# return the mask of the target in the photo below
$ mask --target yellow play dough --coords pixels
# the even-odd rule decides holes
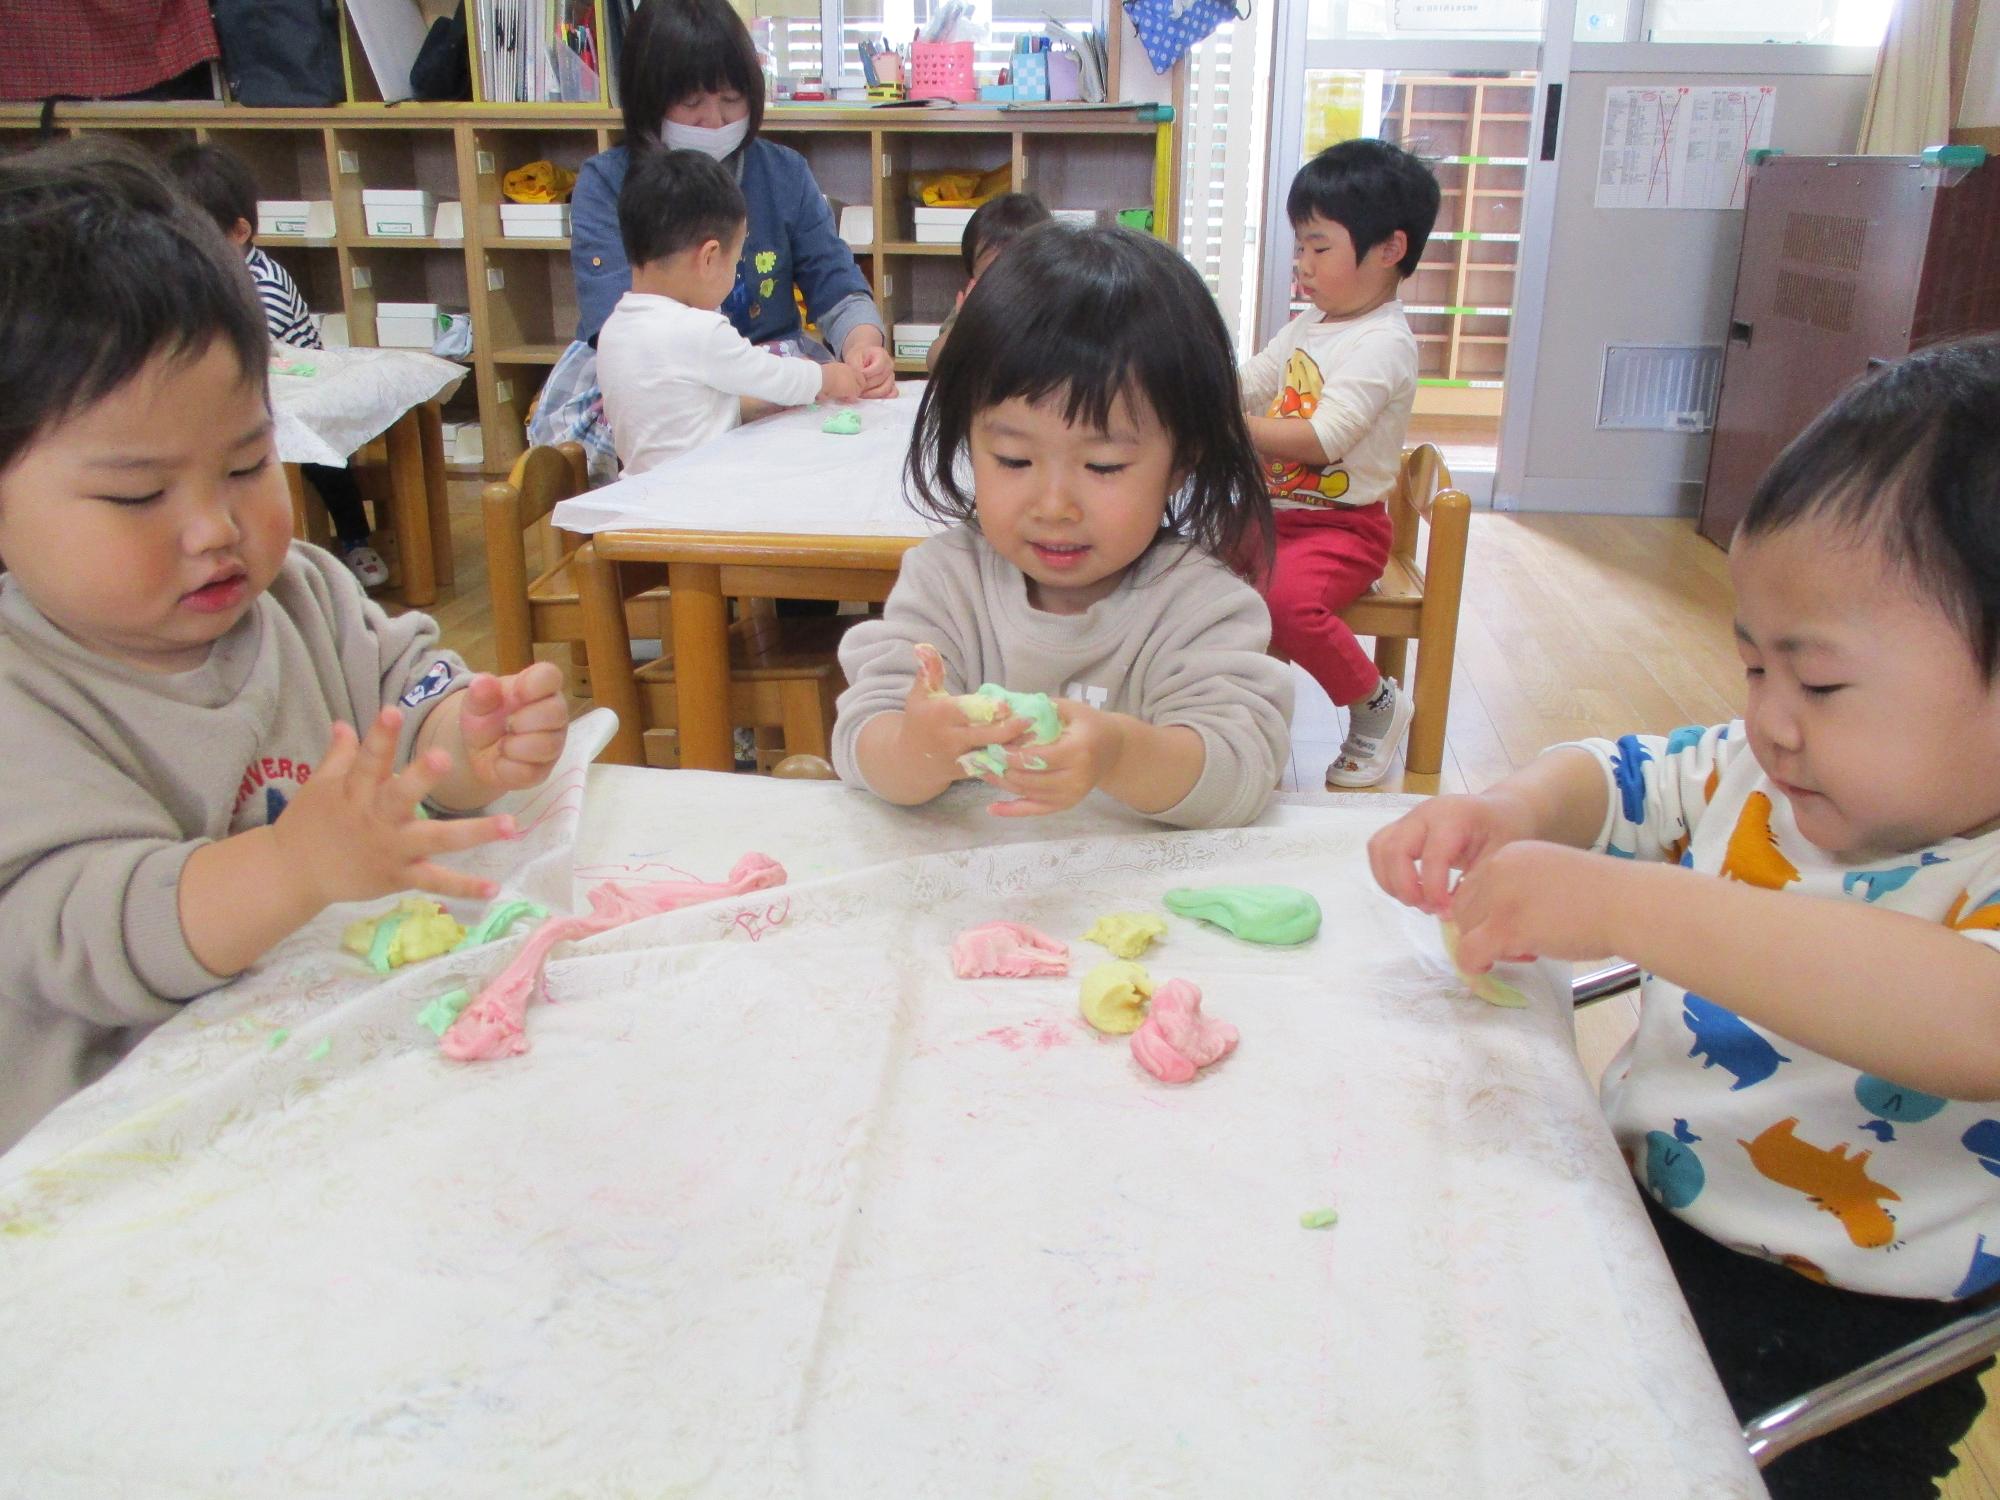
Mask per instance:
[[[1080,1008],[1085,1019],[1098,1031],[1110,1034],[1126,1034],[1136,1031],[1144,1021],[1144,1001],[1153,994],[1155,986],[1144,968],[1137,963],[1119,960],[1100,965],[1085,973],[1081,983]]]
[[[399,919],[386,955],[391,968],[428,959],[455,949],[465,937],[465,929],[436,903],[419,897],[404,897],[392,911],[353,923],[344,930],[342,948],[365,958],[370,956],[379,926],[386,921]]]
[[[1526,1008],[1529,1004],[1527,997],[1517,988],[1491,973],[1476,976],[1467,974],[1458,964],[1457,958],[1459,935],[1455,925],[1442,919],[1440,924],[1444,945],[1455,970],[1474,995],[1492,1005],[1508,1008]]]
[[[1085,935],[1083,940],[1098,944],[1122,959],[1136,959],[1144,953],[1154,940],[1167,934],[1167,926],[1158,916],[1142,913],[1113,913],[1099,918]]]

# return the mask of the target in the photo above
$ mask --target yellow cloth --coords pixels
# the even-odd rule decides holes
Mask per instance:
[[[915,174],[912,178],[912,190],[926,207],[976,207],[1012,188],[1011,164],[982,173],[967,171]]]
[[[510,201],[523,204],[548,204],[566,202],[577,180],[576,173],[546,160],[538,160],[509,172],[503,180],[503,192]]]

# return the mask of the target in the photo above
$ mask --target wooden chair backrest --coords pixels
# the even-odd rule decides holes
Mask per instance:
[[[1431,518],[1433,500],[1439,492],[1452,487],[1452,477],[1439,452],[1432,444],[1424,443],[1405,450],[1402,457],[1397,485],[1389,501],[1393,530],[1392,553],[1409,561],[1415,558],[1420,522]]]
[[[517,516],[516,529],[525,531],[548,515],[560,501],[584,493],[588,486],[586,459],[581,445],[573,441],[557,445],[531,447],[520,456],[510,473],[508,483],[516,493]]]

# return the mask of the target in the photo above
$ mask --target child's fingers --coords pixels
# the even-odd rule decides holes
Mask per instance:
[[[423,801],[450,772],[452,767],[451,755],[443,750],[432,749],[414,758],[400,773],[381,783],[375,806],[379,816],[393,820],[408,817],[412,808]]]
[[[426,861],[412,865],[404,872],[410,887],[433,895],[474,900],[489,900],[498,894],[499,888],[495,882],[453,870]]]
[[[505,734],[509,736],[553,732],[559,737],[565,732],[569,721],[567,703],[560,697],[543,697],[510,712],[505,723]]]
[[[544,729],[527,732],[511,732],[502,740],[499,748],[501,761],[538,771],[559,760],[566,738],[566,726],[553,729]]]
[[[503,680],[507,702],[511,710],[518,710],[529,705],[551,700],[559,700],[563,692],[563,679],[561,670],[553,662],[539,661]]]
[[[990,803],[987,810],[993,816],[1012,818],[1047,815],[1060,810],[1056,805],[1046,803],[1032,797],[1018,797],[1012,800]]]
[[[426,857],[461,851],[516,837],[516,820],[509,814],[476,818],[427,820],[411,832],[414,847]]]
[[[1468,839],[1466,830],[1448,824],[1431,830],[1417,862],[1417,882],[1422,908],[1433,913],[1443,909],[1449,898],[1451,887],[1451,874],[1464,852]]]
[[[323,779],[330,785],[336,785],[351,770],[358,751],[358,739],[352,726],[343,721],[337,721],[333,724],[327,751],[315,773],[316,778]]]
[[[1418,878],[1416,859],[1422,848],[1425,828],[1419,818],[1410,815],[1383,829],[1370,840],[1368,850],[1371,867],[1378,884],[1397,901],[1416,907],[1422,907],[1422,893]]]
[[[389,708],[380,712],[361,741],[355,763],[355,773],[362,788],[371,791],[391,776],[398,737],[403,720],[400,710]]]

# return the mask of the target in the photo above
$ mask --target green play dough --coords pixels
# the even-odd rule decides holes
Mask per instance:
[[[1300,1215],[1300,1223],[1302,1227],[1311,1229],[1329,1228],[1338,1222],[1338,1212],[1329,1208],[1308,1211]]]
[[[1015,693],[997,684],[985,683],[974,694],[960,695],[954,699],[971,724],[992,723],[1009,716],[1017,716],[1031,723],[1030,741],[1043,745],[1058,739],[1063,727],[1053,700],[1045,693]],[[966,775],[989,773],[998,776],[1007,773],[1006,747],[995,744],[961,755],[959,765]],[[1035,756],[1025,759],[1027,769],[1046,770],[1046,762]]]
[[[471,1000],[469,992],[462,987],[447,992],[428,1003],[417,1015],[417,1021],[435,1034],[443,1036]]]
[[[823,432],[836,435],[858,435],[862,429],[861,417],[857,412],[847,410],[835,413],[827,418],[822,427]]]
[[[1162,900],[1170,912],[1216,925],[1243,940],[1264,945],[1291,946],[1307,942],[1320,930],[1322,911],[1314,896],[1298,888],[1279,885],[1231,886],[1221,885],[1203,888],[1184,888],[1168,891]]]
[[[485,944],[502,935],[517,922],[523,920],[540,920],[548,916],[547,909],[535,903],[526,901],[512,901],[499,904],[489,911],[485,918],[469,931],[458,946],[464,948]]]

